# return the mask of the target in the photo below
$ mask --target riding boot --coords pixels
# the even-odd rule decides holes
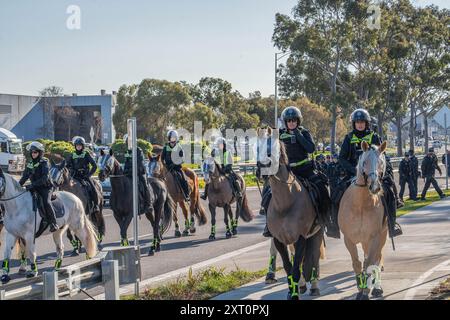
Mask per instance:
[[[95,213],[100,211],[99,204],[99,198],[97,189],[96,189],[94,184],[90,178],[88,178],[87,181],[89,185],[90,192],[90,196],[93,204],[93,212]]]
[[[326,235],[333,238],[340,239],[340,231],[338,223],[338,210],[339,206],[333,203],[331,206],[331,214],[330,218],[326,227]]]
[[[261,207],[259,213],[261,215],[266,215],[268,210],[268,208],[271,198],[272,194],[269,185],[266,189],[266,186],[263,190],[261,203]]]
[[[389,237],[391,237],[392,238],[403,234],[402,230],[399,224],[397,223],[396,222],[396,216],[395,212],[393,215],[390,211],[389,213],[389,218],[388,216],[389,222]]]
[[[181,171],[179,171],[179,176],[178,174],[180,184],[181,184],[183,194],[184,194],[185,201],[189,203],[190,201],[190,191],[189,184],[188,184],[183,172]]]
[[[262,235],[265,237],[273,237],[268,228],[268,226],[266,222],[264,230]]]
[[[209,184],[205,184],[205,188],[203,193],[200,197],[201,199],[206,200],[208,195],[208,188]]]
[[[234,191],[235,195],[237,199],[241,199],[242,197],[242,193],[241,188],[236,176],[232,175],[232,179]]]

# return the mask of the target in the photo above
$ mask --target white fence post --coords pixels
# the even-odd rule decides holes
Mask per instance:
[[[57,286],[58,282],[58,273],[56,272],[44,272],[43,275],[43,300],[58,300],[58,290]]]
[[[2,300],[6,300],[5,294],[6,294],[5,290],[1,290],[0,293],[0,302]]]
[[[102,262],[102,269],[103,279],[105,291],[105,300],[120,300],[119,287],[119,275],[118,260],[106,260]]]

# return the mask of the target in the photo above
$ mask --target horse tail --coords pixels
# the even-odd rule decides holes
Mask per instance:
[[[163,231],[162,229],[161,234],[163,234],[170,228],[172,220],[173,215],[177,214],[176,213],[176,204],[172,198],[168,192],[164,203],[164,207],[162,221]]]
[[[321,260],[325,260],[326,258],[326,254],[325,241],[326,240],[322,239],[320,247],[320,258]]]
[[[82,233],[85,235],[84,239],[84,243],[83,243],[86,249],[87,257],[91,258],[97,255],[98,251],[97,242],[98,242],[97,235],[94,225],[86,215],[83,215],[85,221],[83,231]]]
[[[250,209],[246,192],[244,191],[241,205],[239,214],[242,219],[246,222],[250,222],[253,218],[252,210]]]
[[[198,218],[200,226],[205,225],[207,222],[207,218],[205,210],[202,205],[200,201],[200,197],[199,186],[198,177],[199,176],[195,175],[194,180],[194,191],[193,189],[195,200],[195,208],[194,213],[197,218]]]

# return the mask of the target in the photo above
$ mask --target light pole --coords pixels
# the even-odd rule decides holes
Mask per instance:
[[[278,67],[278,61],[287,55],[291,53],[290,51],[285,51],[287,52],[281,52],[275,53],[275,103],[274,126],[277,130],[278,128],[278,73],[277,75]],[[282,55],[279,57],[277,56]]]

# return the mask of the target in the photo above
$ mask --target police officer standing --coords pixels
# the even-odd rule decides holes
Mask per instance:
[[[435,178],[435,170],[439,171],[440,175],[442,175],[442,172],[438,164],[437,158],[434,152],[434,148],[429,148],[427,155],[423,159],[421,167],[422,171],[422,177],[426,179],[424,187],[421,196],[421,200],[426,200],[426,194],[431,184],[432,184],[435,189],[438,193],[441,199],[446,197],[440,188]]]
[[[412,169],[410,164],[409,153],[405,153],[404,158],[400,163],[399,166],[399,179],[400,189],[399,198],[403,200],[403,197],[406,183],[408,184],[410,199],[415,200],[416,200],[415,196],[413,179],[412,178]]]
[[[417,196],[418,192],[418,180],[421,175],[421,173],[419,170],[419,163],[417,158],[415,155],[414,150],[410,149],[412,150],[409,150],[409,156],[411,171],[411,178],[414,186],[412,196],[410,193],[410,198],[416,200],[418,200]]]

